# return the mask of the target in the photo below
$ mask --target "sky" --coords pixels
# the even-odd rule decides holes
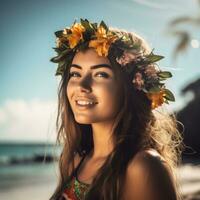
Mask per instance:
[[[160,54],[166,57],[159,62],[162,70],[171,70],[173,77],[166,82],[167,87],[173,92],[176,98],[176,102],[168,106],[170,110],[176,110],[181,109],[192,97],[191,93],[186,96],[181,96],[180,90],[185,86],[194,80],[200,77],[200,60],[198,59],[200,54],[199,48],[194,48],[190,45],[187,52],[180,55],[176,61],[172,61],[173,51],[177,42],[177,38],[168,34],[168,23],[174,18],[187,15],[194,16],[199,12],[197,4],[197,0],[126,0],[122,1],[118,0],[75,0],[71,1],[67,0],[45,0],[41,1],[37,0],[32,1],[28,0],[1,0],[0,16],[1,38],[0,53],[1,57],[0,62],[0,141],[54,141],[56,136],[55,129],[55,123],[57,104],[57,89],[59,82],[59,77],[54,76],[57,66],[50,62],[50,58],[56,55],[52,47],[55,47],[55,37],[54,32],[72,24],[75,19],[86,18],[97,23],[103,20],[110,26],[116,27],[136,32],[148,41],[151,47],[155,49],[154,53]],[[191,32],[193,41],[200,41],[199,29],[188,25],[180,28],[185,29]]]

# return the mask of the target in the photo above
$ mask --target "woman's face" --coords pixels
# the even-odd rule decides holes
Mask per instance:
[[[120,102],[122,96],[118,79],[116,79],[116,75],[107,57],[102,57],[98,55],[94,49],[90,48],[84,52],[78,52],[74,57],[70,69],[70,78],[67,87],[67,96],[73,112],[76,121],[81,124],[88,124],[102,122],[106,122],[114,119],[116,115],[120,108]]]

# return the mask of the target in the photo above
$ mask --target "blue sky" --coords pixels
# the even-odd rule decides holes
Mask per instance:
[[[103,19],[108,25],[125,29],[131,31],[135,31],[146,39],[155,50],[153,51],[166,57],[160,62],[161,68],[166,69],[172,68],[173,78],[168,81],[167,85],[176,96],[177,102],[170,106],[173,109],[177,109],[185,105],[186,100],[180,94],[180,89],[193,80],[200,76],[200,71],[199,48],[189,48],[188,52],[179,56],[176,63],[172,62],[172,52],[177,41],[175,37],[170,36],[166,34],[168,22],[175,17],[186,15],[193,15],[197,14],[197,1],[193,0],[174,0],[162,1],[156,0],[152,1],[148,0],[126,0],[122,1],[118,0],[95,0],[91,1],[87,0],[75,0],[71,1],[65,0],[23,1],[25,0],[3,0],[1,3],[0,14],[1,19],[0,24],[1,28],[0,65],[0,140],[46,140],[47,136],[53,135],[54,125],[54,118],[56,110],[57,89],[59,78],[54,76],[56,65],[49,61],[55,54],[52,48],[55,46],[55,39],[54,32],[67,26],[70,26],[75,19],[86,18],[90,20],[99,22]],[[200,40],[199,30],[192,27],[187,27],[193,35],[194,39]],[[26,134],[28,128],[34,130],[30,127],[39,127],[35,129],[35,133]]]

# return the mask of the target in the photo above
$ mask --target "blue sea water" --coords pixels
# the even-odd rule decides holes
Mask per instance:
[[[28,143],[1,143],[0,146],[0,166],[5,165],[7,165],[17,163],[28,162],[35,161],[33,160],[40,156],[41,157],[43,156],[45,159],[45,156],[55,157],[59,155],[60,149],[61,148],[57,146],[57,147],[52,144],[38,143],[40,144]]]
[[[56,161],[51,160],[51,162],[47,162],[43,157],[47,156],[53,158],[58,158],[60,153],[61,147],[56,147],[51,144],[22,144],[2,143],[0,146],[0,191],[8,191],[14,188],[29,184],[36,184],[40,181],[51,181],[55,179],[55,173],[57,165]],[[43,159],[37,160],[38,157]]]

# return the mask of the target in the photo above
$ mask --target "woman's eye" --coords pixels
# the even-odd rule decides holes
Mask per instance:
[[[103,72],[99,72],[94,75],[96,76],[106,78],[110,77],[109,76],[107,73]],[[69,75],[70,79],[72,77],[80,77],[81,76],[80,73],[76,72],[73,72],[69,73]]]
[[[101,77],[108,78],[109,76],[107,73],[103,72],[99,72],[95,74]]]
[[[75,77],[80,76],[80,74],[76,72],[71,72],[69,75],[69,77]]]

